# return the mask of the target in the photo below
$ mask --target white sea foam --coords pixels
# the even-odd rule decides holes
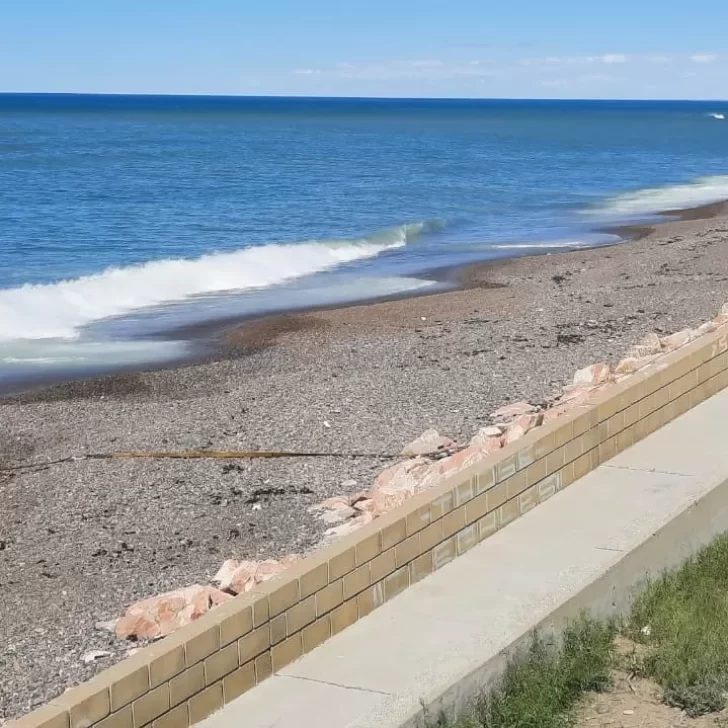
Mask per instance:
[[[198,296],[263,288],[333,268],[348,262],[374,257],[387,250],[404,246],[432,224],[419,223],[397,227],[371,237],[353,241],[315,241],[297,244],[273,244],[208,255],[195,259],[173,259],[153,261],[142,265],[108,269],[101,273],[45,285],[29,285],[0,291],[0,342],[21,339],[68,338],[76,336],[80,328],[94,321],[130,313],[136,310]]]
[[[621,218],[655,214],[666,211],[685,209],[728,199],[728,175],[715,176],[700,178],[691,183],[686,184],[644,189],[616,196],[607,200],[600,206],[590,211],[589,215],[605,218]]]
[[[713,112],[708,114],[708,116],[714,119],[719,120],[723,120],[725,119],[725,115],[723,113]]]

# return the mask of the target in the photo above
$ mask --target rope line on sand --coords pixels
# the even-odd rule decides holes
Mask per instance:
[[[59,464],[89,460],[138,459],[263,459],[315,457],[320,458],[345,458],[352,459],[359,458],[393,459],[401,456],[383,453],[357,453],[306,452],[266,451],[220,451],[192,450],[188,451],[124,451],[108,453],[97,453],[72,456],[50,461],[45,461],[9,467],[0,467],[0,472],[7,473],[15,473],[38,468],[45,468]]]

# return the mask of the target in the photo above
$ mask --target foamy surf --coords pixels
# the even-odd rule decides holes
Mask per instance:
[[[298,244],[274,244],[203,256],[195,259],[166,259],[130,267],[110,268],[101,273],[45,285],[29,285],[0,291],[0,342],[22,339],[59,339],[76,337],[81,328],[93,322],[130,313],[134,311],[202,296],[265,288],[316,273],[326,271],[347,263],[374,257],[388,250],[404,246],[434,224],[426,222],[396,227],[371,237],[353,241],[315,241]]]
[[[725,116],[723,113],[713,112],[714,113],[709,113],[708,116],[714,119],[719,120],[725,120]]]
[[[665,211],[687,209],[728,199],[728,174],[700,178],[691,183],[639,190],[609,198],[599,206],[587,211],[588,215],[604,218],[615,219],[657,214]]]

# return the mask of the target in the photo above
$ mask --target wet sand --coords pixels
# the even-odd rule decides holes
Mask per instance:
[[[524,398],[539,403],[569,381],[576,369],[599,360],[615,360],[647,331],[670,332],[711,319],[728,297],[728,218],[722,205],[661,225],[631,242],[607,247],[472,266],[463,271],[459,289],[411,298],[273,317],[226,328],[216,351],[203,362],[146,372],[128,373],[51,387],[0,400],[0,672],[0,719],[18,715],[123,656],[127,648],[93,625],[116,616],[134,599],[210,578],[225,558],[277,556],[313,547],[325,528],[306,508],[333,494],[367,487],[387,461],[378,457],[347,459],[351,452],[393,454],[429,426],[465,442],[500,404]],[[86,454],[124,450],[206,449],[260,449],[335,453],[337,457],[266,461],[79,460],[16,473],[1,468]],[[80,658],[90,649],[109,649],[115,656],[89,667]]]

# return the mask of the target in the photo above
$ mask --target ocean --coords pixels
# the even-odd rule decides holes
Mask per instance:
[[[728,199],[728,102],[643,102],[344,99],[0,94],[0,386],[33,379],[83,375],[168,361],[191,354],[184,330],[210,321],[426,291],[445,285],[433,271],[483,260],[615,243],[619,239],[604,231],[618,223],[653,220],[656,213]]]

